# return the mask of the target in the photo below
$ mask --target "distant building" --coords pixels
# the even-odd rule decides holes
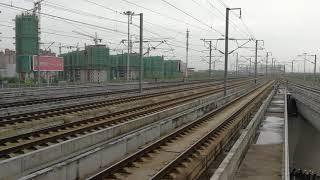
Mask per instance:
[[[40,49],[40,55],[45,56],[56,56],[56,53],[52,52],[51,49],[47,50]]]
[[[16,77],[16,55],[15,51],[7,49],[4,50],[6,51],[0,51],[0,77]]]

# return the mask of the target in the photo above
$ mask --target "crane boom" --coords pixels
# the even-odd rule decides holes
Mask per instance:
[[[72,32],[76,33],[80,35],[92,38],[96,46],[97,44],[98,46],[98,41],[101,42],[102,40],[103,39],[99,39],[97,35],[97,33],[95,33],[95,36],[86,34],[84,33],[73,30]]]

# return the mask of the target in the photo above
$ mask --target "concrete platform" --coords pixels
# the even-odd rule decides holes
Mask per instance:
[[[287,116],[286,93],[285,89],[278,90],[274,89],[267,99],[264,102],[245,129],[243,129],[240,136],[235,143],[222,162],[216,170],[210,180],[230,180],[234,179],[247,180],[267,180],[282,179],[289,180],[289,174],[288,146],[287,135]]]
[[[261,144],[253,144],[248,151],[239,171],[235,179],[242,180],[281,180],[282,173],[281,168],[283,145],[281,144],[269,144],[265,145]]]
[[[280,88],[277,92],[273,98],[266,112],[259,128],[257,132],[257,138],[255,143],[251,144],[239,169],[236,175],[235,179],[240,180],[251,180],[255,179],[264,180],[281,180],[283,175],[283,159],[285,132],[284,134],[285,114],[285,94]]]

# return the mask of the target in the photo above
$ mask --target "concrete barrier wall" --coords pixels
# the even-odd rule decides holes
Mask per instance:
[[[296,105],[298,109],[298,112],[306,119],[316,128],[320,131],[320,121],[317,119],[320,119],[320,108],[319,104],[320,100],[320,95],[318,94],[302,88],[298,88],[294,86],[289,86],[289,89],[292,95],[296,101]]]
[[[275,92],[274,90],[273,90],[268,97],[264,102],[248,125],[242,132],[240,136],[226,156],[223,161],[213,175],[210,180],[229,180],[234,179],[234,177],[246,151],[255,136],[256,131],[259,126],[260,123],[263,118],[266,111]]]
[[[294,96],[294,97],[296,100],[296,105],[299,113],[313,125],[316,129],[320,130],[320,109],[319,104],[316,103],[310,100],[308,100],[300,96]]]
[[[194,108],[204,104],[211,104],[207,106],[208,110],[225,103],[226,101],[230,100],[231,96],[227,99],[221,99],[215,103],[217,99],[223,96],[221,92],[214,95],[187,103],[173,108],[143,117],[121,124],[95,132],[73,139],[56,144],[49,147],[45,148],[6,160],[0,162],[0,179],[11,178],[17,178],[31,173],[73,157],[77,156],[86,152],[89,147],[91,148],[100,143],[132,131],[160,120],[174,115],[180,112]],[[186,122],[184,120],[174,121],[174,125],[167,124],[161,127],[164,129],[163,134],[171,125],[171,129]],[[240,95],[240,94],[248,91],[247,89],[239,91],[240,88],[229,90],[229,94],[236,92],[232,97],[233,98]],[[245,87],[249,89],[253,87]],[[206,114],[206,111],[202,112]],[[151,136],[150,138],[155,139]]]
[[[318,94],[302,88],[298,88],[294,86],[289,86],[289,90],[293,93],[291,93],[294,98],[295,98],[297,107],[298,108],[298,112],[306,119],[315,127],[319,130],[320,130],[320,121],[317,120],[320,119],[320,108],[319,104],[320,100],[320,95]]]
[[[105,167],[116,161],[137,150],[141,146],[147,143],[155,140],[179,127],[184,124],[193,121],[219,106],[221,106],[227,102],[247,92],[249,90],[243,90],[233,94],[225,98],[211,99],[209,102],[205,99],[201,100],[200,106],[197,106],[176,114],[161,121],[155,122],[146,126],[119,137],[112,139],[107,142],[100,144],[94,149],[62,162],[24,177],[23,179],[57,179],[62,180],[82,178],[93,173],[100,168]]]
[[[290,180],[290,174],[289,169],[290,171],[289,160],[289,148],[288,125],[288,104],[287,89],[285,89],[285,106],[284,121],[285,119],[284,126],[285,133],[284,138],[284,148],[283,146],[284,152],[283,151],[284,156],[282,166],[283,171],[282,175],[283,173],[282,179],[286,180]]]

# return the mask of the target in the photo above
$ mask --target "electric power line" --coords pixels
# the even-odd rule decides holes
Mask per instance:
[[[165,0],[160,0],[163,2],[164,2],[174,8],[186,15],[197,21],[202,24],[208,27],[216,32],[222,36],[224,36],[223,34],[214,28],[210,26],[198,19],[188,13],[177,7],[169,2]]]
[[[174,21],[180,23],[186,24],[187,26],[194,27],[198,29],[205,30],[203,31],[208,31],[208,29],[205,29],[199,26],[195,26],[194,24],[191,24],[187,22],[185,22],[180,19],[175,18],[165,14],[159,12],[145,7],[140,5],[136,3],[131,2],[127,0],[120,0],[122,1],[135,6],[139,7],[155,14],[159,15],[163,17],[165,17]]]
[[[122,34],[127,34],[124,32],[120,31],[105,27],[100,26],[93,24],[88,23],[79,21],[55,15],[53,15],[45,13],[40,12],[40,14],[46,16],[59,19],[61,20],[65,20],[67,21],[76,23],[88,26],[94,27],[105,30],[114,32]],[[12,5],[4,3],[1,3],[0,1],[0,5],[4,7],[13,8],[22,10],[27,11],[28,9]]]

